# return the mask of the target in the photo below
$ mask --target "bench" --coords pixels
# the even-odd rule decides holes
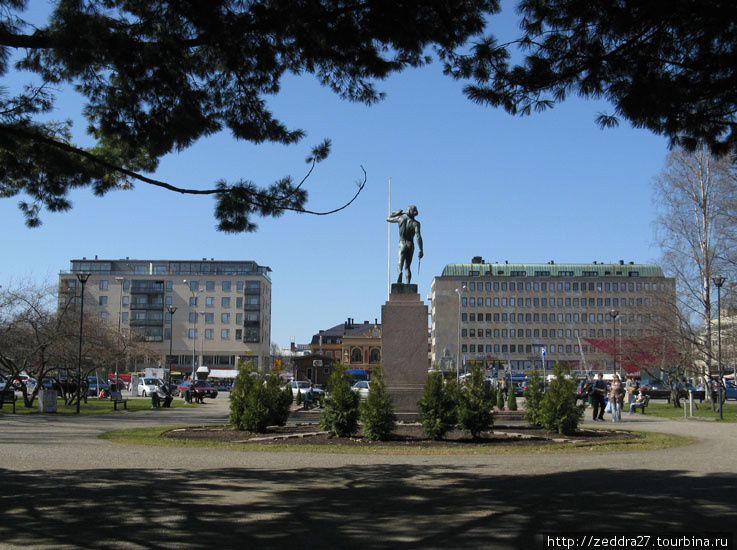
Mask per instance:
[[[631,406],[631,410],[632,412],[636,412],[637,408],[641,409],[642,414],[644,414],[644,411],[647,406],[649,402],[650,396],[646,395],[641,403],[632,403]]]
[[[12,402],[13,413],[16,413],[16,402],[17,398],[14,390],[10,389],[11,390],[4,390],[0,391],[0,409],[4,406],[5,402]]]
[[[114,391],[110,393],[110,398],[114,405],[114,410],[118,411],[117,410],[117,404],[122,403],[125,410],[127,410],[127,405],[128,399],[123,399],[121,391]]]

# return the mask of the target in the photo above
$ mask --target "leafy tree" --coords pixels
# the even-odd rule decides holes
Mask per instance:
[[[493,417],[491,395],[489,385],[484,379],[483,367],[473,366],[464,388],[459,392],[458,407],[458,422],[461,429],[470,433],[473,439],[477,439],[483,431],[490,429],[493,425]]]
[[[525,410],[524,417],[527,422],[534,426],[540,425],[540,408],[542,400],[544,396],[544,386],[542,377],[537,369],[533,369],[529,375],[527,388],[524,394],[525,400]]]
[[[425,384],[422,397],[418,403],[419,418],[426,436],[436,440],[441,440],[447,432],[454,428],[457,423],[457,403],[458,389],[455,379],[445,379],[440,371],[433,371],[429,373]]]
[[[378,365],[374,368],[367,399],[360,406],[360,418],[363,425],[363,435],[372,440],[386,440],[396,428],[396,416],[391,398],[387,392],[382,366]]]
[[[559,363],[554,366],[554,378],[551,382],[540,404],[538,420],[541,426],[548,431],[569,435],[575,433],[583,419],[585,404],[576,405],[576,381],[570,374],[570,369]]]
[[[323,429],[330,430],[339,437],[348,437],[352,435],[358,430],[359,410],[359,395],[351,389],[351,377],[344,365],[335,364],[328,382],[328,395],[326,399],[325,409],[321,415],[320,422]]]
[[[733,23],[737,18],[737,4],[718,0],[691,2],[540,0],[521,0],[518,4],[522,34],[516,40],[500,45],[491,36],[477,43],[470,53],[446,59],[446,70],[457,78],[470,79],[465,92],[475,102],[502,107],[510,113],[527,114],[545,109],[573,94],[588,98],[606,98],[613,106],[614,114],[599,114],[597,122],[604,127],[617,125],[619,117],[669,138],[672,144],[694,150],[702,140],[717,153],[737,150],[737,127],[734,114],[737,109],[737,66],[734,62],[737,46]]]
[[[298,183],[288,176],[265,188],[245,179],[235,182],[218,181],[206,189],[191,189],[144,175],[154,172],[163,156],[189,147],[199,139],[226,130],[237,140],[293,145],[304,139],[305,131],[287,126],[270,110],[268,99],[279,92],[284,75],[309,73],[342,98],[370,105],[384,97],[373,83],[410,67],[419,67],[431,61],[425,50],[435,48],[443,58],[483,30],[486,16],[498,10],[497,0],[470,0],[462,2],[397,0],[390,3],[319,0],[304,2],[215,0],[192,2],[109,0],[105,2],[54,0],[48,24],[38,27],[23,19],[25,0],[4,1],[0,19],[0,74],[16,85],[27,73],[10,72],[9,60],[16,54],[18,71],[31,72],[26,88],[12,96],[4,89],[0,99],[0,196],[27,195],[31,200],[19,203],[29,226],[39,225],[41,209],[64,212],[72,206],[67,194],[74,188],[89,188],[99,197],[113,190],[133,189],[134,183],[143,183],[178,193],[214,196],[219,230],[230,232],[254,231],[256,216],[278,216],[288,211],[319,213],[306,210],[307,193],[303,185],[317,163],[325,159],[331,147],[328,139],[311,149],[308,174]],[[52,121],[48,116],[57,108],[55,92],[68,86],[82,96],[90,146],[84,147],[74,139],[71,122]]]

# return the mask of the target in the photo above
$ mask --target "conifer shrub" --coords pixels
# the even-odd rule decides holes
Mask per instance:
[[[496,400],[496,404],[497,408],[499,411],[503,411],[505,407],[504,398],[504,393],[501,386],[500,386],[497,391]]]
[[[491,396],[489,383],[484,380],[484,372],[482,366],[473,366],[466,384],[458,393],[458,422],[461,429],[470,433],[473,439],[478,439],[481,433],[493,427],[493,417]]]
[[[300,389],[297,390],[296,403],[298,406],[302,404],[303,402],[303,398],[302,393]]]
[[[335,364],[328,382],[328,395],[325,401],[325,408],[320,418],[321,427],[332,432],[339,437],[348,437],[352,435],[358,430],[359,410],[359,395],[351,389],[352,378],[346,371],[345,365]]]
[[[431,371],[425,383],[422,397],[417,403],[420,421],[426,435],[435,440],[441,440],[447,432],[453,429],[457,423],[457,400],[458,388],[455,379],[445,379],[440,371]]]
[[[551,382],[540,404],[539,422],[542,427],[548,431],[566,435],[575,434],[583,418],[585,405],[576,405],[576,380],[569,374],[571,370],[557,363],[554,368],[554,378]]]
[[[391,399],[387,392],[381,365],[374,368],[367,398],[360,406],[360,419],[363,425],[363,433],[366,438],[373,440],[387,440],[395,429],[397,419]]]
[[[540,426],[540,408],[544,393],[543,380],[538,369],[533,369],[530,374],[527,388],[524,394],[525,400],[525,408],[524,419],[531,425],[536,426]]]
[[[239,367],[239,371],[231,391],[229,422],[235,429],[264,433],[269,425],[284,425],[288,418],[292,399],[291,390],[285,390],[280,387],[280,381],[277,375],[271,374],[265,377],[257,372],[250,363]]]
[[[515,388],[514,384],[508,389],[507,407],[509,411],[515,411],[519,409],[517,405]]]

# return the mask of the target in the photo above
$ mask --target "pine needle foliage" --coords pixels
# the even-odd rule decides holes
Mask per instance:
[[[231,425],[239,430],[246,430],[261,433],[265,432],[268,426],[286,424],[292,400],[291,390],[284,390],[280,385],[280,381],[277,375],[271,374],[265,376],[258,373],[250,363],[240,367],[231,394],[230,412],[229,419]]]
[[[447,432],[453,429],[457,423],[457,400],[458,388],[455,379],[445,379],[440,371],[434,371],[429,374],[425,384],[422,398],[418,402],[419,418],[426,435],[435,440],[441,440]]]
[[[524,394],[525,400],[525,409],[524,418],[531,425],[536,426],[540,426],[540,410],[541,402],[544,396],[544,391],[543,380],[538,369],[533,369],[529,376],[527,389]]]
[[[570,369],[560,364],[556,364],[554,368],[554,377],[540,404],[539,422],[542,427],[548,431],[566,435],[574,434],[583,419],[585,405],[576,405],[576,381],[570,374]]]
[[[496,397],[496,404],[497,408],[499,411],[503,411],[505,407],[504,397],[504,393],[501,387],[499,387]]]
[[[516,399],[516,394],[514,384],[509,389],[507,403],[507,407],[509,411],[514,411],[518,410],[518,407]]]
[[[473,366],[464,388],[459,392],[458,407],[458,422],[461,429],[470,433],[473,439],[478,439],[481,433],[493,427],[493,403],[491,399],[490,386],[488,382],[484,380],[484,372],[482,366]]]
[[[349,437],[357,432],[359,417],[359,395],[351,389],[352,378],[346,371],[346,366],[339,364],[335,364],[328,382],[328,395],[326,399],[325,408],[320,419],[321,428],[332,432],[339,437]]]
[[[389,438],[395,429],[397,419],[391,399],[387,391],[382,368],[380,365],[374,368],[367,398],[360,406],[360,418],[363,425],[363,436],[372,440],[385,440]]]

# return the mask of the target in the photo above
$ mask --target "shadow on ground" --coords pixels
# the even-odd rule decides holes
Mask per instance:
[[[737,477],[731,474],[690,477],[678,471],[659,472],[652,470],[607,471],[593,470],[529,476],[501,475],[440,466],[378,465],[369,467],[309,468],[269,471],[236,468],[199,471],[115,468],[89,471],[48,471],[22,472],[0,469],[0,545],[34,548],[237,548],[262,549],[392,548],[415,549],[543,548],[542,533],[568,531],[628,532],[731,531],[736,521]]]

